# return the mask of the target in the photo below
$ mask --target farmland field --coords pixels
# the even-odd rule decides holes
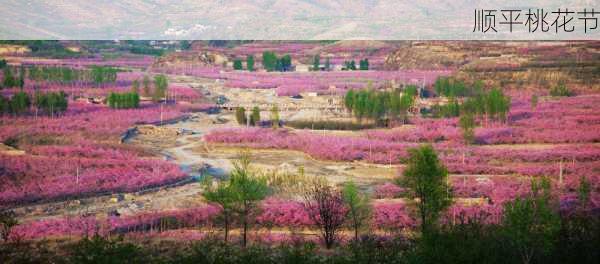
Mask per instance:
[[[531,242],[536,260],[567,258],[557,246],[571,243],[571,219],[589,219],[589,232],[600,230],[600,42],[596,41],[549,42],[389,41],[230,41],[227,45],[206,41],[179,42],[155,41],[144,43],[157,54],[136,54],[124,47],[131,44],[108,41],[57,41],[53,44],[80,50],[66,57],[38,56],[32,52],[0,54],[0,201],[3,244],[51,241],[59,247],[96,235],[102,237],[120,236],[133,244],[172,243],[181,247],[187,242],[229,239],[229,243],[278,246],[290,243],[315,243],[326,256],[330,247],[350,245],[361,235],[387,245],[414,247],[431,227],[445,236],[468,222],[510,241],[511,214],[523,201],[532,203],[530,224],[539,228],[520,230],[535,238],[552,236],[548,251],[538,251],[538,241]],[[424,193],[409,182],[414,175],[427,175],[438,167],[415,170],[421,164],[439,164],[439,172],[441,191],[439,211],[423,216]],[[547,235],[547,221],[555,216],[557,231]],[[355,205],[367,212],[358,229]],[[582,244],[598,243],[598,234],[581,237]],[[326,216],[339,222],[335,230],[326,230]],[[255,193],[237,185],[247,180]],[[349,191],[361,201],[355,204],[347,198]],[[422,163],[416,157],[432,152]],[[0,45],[28,45],[4,41]],[[330,198],[323,206],[318,198]]]

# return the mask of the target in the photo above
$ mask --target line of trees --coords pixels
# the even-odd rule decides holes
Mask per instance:
[[[252,55],[248,55],[246,59],[246,70],[251,71],[255,71],[255,65],[254,56]],[[233,64],[233,69],[236,70],[243,70],[243,63],[242,59],[236,58],[238,59],[234,59]],[[291,58],[290,60],[290,66],[291,64]],[[264,61],[264,56],[263,59]],[[277,60],[276,63],[277,65]]]
[[[435,105],[431,106],[430,113],[431,111],[431,116],[435,118],[444,118],[457,117],[461,114],[460,113],[461,106],[458,100],[454,97],[450,97],[447,103],[442,105],[438,104],[433,104]]]
[[[438,77],[434,84],[434,90],[438,96],[455,97],[461,97],[468,96],[476,94],[481,93],[483,88],[483,83],[479,81],[475,82],[472,87],[468,87],[463,81],[450,77]]]
[[[62,91],[56,92],[36,93],[33,100],[29,94],[23,91],[18,91],[10,99],[0,95],[0,114],[13,114],[17,115],[22,114],[28,111],[32,105],[35,106],[36,111],[36,115],[40,112],[53,116],[56,114],[62,113],[66,111],[68,107],[68,95]]]
[[[9,88],[14,87],[18,87],[23,88],[25,83],[25,73],[24,68],[21,67],[17,72],[18,72],[18,77],[15,77],[13,71],[10,66],[4,66],[3,73],[3,77],[2,84],[0,88],[5,87]]]
[[[106,66],[93,66],[89,69],[77,69],[68,67],[48,66],[43,66],[31,65],[33,66],[21,67],[16,71],[16,68],[7,66],[3,67],[3,86],[8,87],[23,87],[25,78],[28,78],[35,81],[45,81],[56,82],[64,84],[76,82],[92,82],[97,85],[108,83],[115,83],[117,79],[117,74],[119,70],[115,68]]]
[[[354,60],[350,61],[344,61],[344,65],[343,70],[356,70],[357,68],[356,69],[356,64]]]
[[[235,116],[237,122],[241,125],[245,125],[256,126],[260,125],[261,119],[260,110],[257,106],[253,107],[251,112],[248,117],[245,107],[240,107],[236,109]],[[271,124],[273,128],[278,128],[280,124],[279,110],[277,106],[273,106],[270,111],[270,118]]]
[[[244,107],[237,108],[235,113],[236,121],[241,125],[246,125],[255,126],[260,125],[261,118],[260,114],[260,110],[256,105],[252,110],[248,118],[246,111]]]
[[[114,83],[116,82],[118,69],[112,67],[102,66],[92,66],[91,69],[91,80],[97,85],[107,83]]]
[[[68,106],[68,101],[67,94],[62,91],[57,92],[37,93],[35,95],[35,105],[38,111],[41,111],[53,117],[56,113],[63,113],[67,110]]]
[[[456,97],[450,96],[447,103],[443,105],[436,104],[431,107],[431,114],[433,117],[440,118],[459,117],[462,113],[467,113],[479,118],[484,118],[485,120],[500,121],[506,121],[507,115],[510,109],[510,97],[506,95],[498,88],[494,88],[488,92],[482,92],[467,98],[461,103],[459,101]]]
[[[365,89],[356,91],[352,90],[347,91],[344,97],[344,104],[347,110],[351,112],[360,122],[365,118],[370,120],[377,124],[382,124],[386,116],[391,121],[397,121],[406,122],[408,118],[408,111],[413,107],[417,93],[417,87],[410,85],[401,92],[397,90],[393,91],[378,91],[370,89]]]
[[[92,80],[89,70],[77,69],[66,67],[42,66],[29,66],[28,69],[28,78],[37,81],[48,81],[64,83],[70,83],[76,81],[88,81]],[[98,72],[95,74],[99,74]]]
[[[116,109],[122,109],[137,108],[139,107],[140,99],[139,94],[135,92],[119,93],[111,92],[108,97],[107,100],[109,107]]]
[[[344,68],[343,66],[342,70],[369,70],[369,62],[367,58],[359,60],[359,64],[357,69],[357,66],[355,60],[348,61],[344,61]]]
[[[13,114],[17,115],[26,112],[30,108],[31,104],[31,97],[25,92],[21,91],[16,93],[10,98],[6,98],[0,94],[0,109],[2,114]]]
[[[475,137],[474,128],[478,125],[479,121],[485,125],[491,121],[507,122],[511,99],[499,89],[495,88],[486,93],[479,94],[475,96],[467,98],[461,105],[455,97],[450,97],[448,103],[444,105],[434,105],[431,109],[431,114],[435,117],[460,117],[458,124],[462,132],[463,138],[466,144],[470,144],[475,143]]]
[[[511,98],[503,93],[501,89],[497,88],[493,88],[488,92],[482,92],[465,100],[460,107],[460,112],[469,113],[486,121],[496,121],[505,122],[508,116],[507,115],[510,110]]]
[[[328,57],[325,58],[324,66],[322,70],[320,64],[320,55],[318,54],[313,57],[312,67],[309,69],[312,71],[319,71],[323,70],[325,71],[329,71],[331,68],[330,58]]]
[[[274,52],[269,51],[265,51],[262,55],[262,60],[263,68],[269,72],[274,71],[278,71],[283,72],[292,70],[292,59],[290,55],[286,54],[279,58],[277,56]]]

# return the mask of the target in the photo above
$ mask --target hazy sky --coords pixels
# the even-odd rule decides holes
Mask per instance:
[[[301,1],[279,0],[108,0],[0,0],[0,38],[5,39],[291,39],[295,40],[308,39],[483,39],[600,39],[599,28],[584,34],[582,15],[576,13],[570,15],[574,19],[568,24],[575,27],[575,31],[570,33],[563,32],[555,33],[553,27],[546,33],[528,33],[525,25],[514,24],[514,33],[508,33],[508,25],[499,23],[505,21],[500,10],[505,9],[522,9],[517,22],[527,21],[526,14],[529,8],[544,8],[546,12],[556,11],[559,6],[577,12],[593,8],[600,13],[600,6],[597,1],[545,1],[541,0],[521,1],[410,0],[307,0]],[[495,16],[497,33],[474,33],[475,9],[497,9]],[[552,23],[555,15],[550,14],[547,19]]]

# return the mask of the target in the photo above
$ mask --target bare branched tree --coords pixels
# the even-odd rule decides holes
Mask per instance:
[[[317,225],[321,233],[321,235],[326,247],[329,249],[334,245],[337,240],[337,234],[339,230],[344,224],[348,210],[345,207],[343,198],[341,192],[328,185],[323,181],[314,181],[306,190],[304,197],[304,207],[312,221]]]

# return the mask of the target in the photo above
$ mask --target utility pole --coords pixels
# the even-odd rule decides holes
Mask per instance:
[[[559,163],[559,183],[562,187],[563,183],[563,165],[562,158]]]

